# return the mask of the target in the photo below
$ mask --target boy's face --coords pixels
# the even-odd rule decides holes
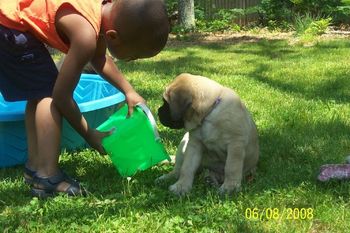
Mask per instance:
[[[108,49],[112,56],[116,58],[121,60],[128,61],[135,60],[139,58],[137,55],[136,50],[135,52],[133,48],[130,48],[126,46],[120,46],[122,45],[115,46],[111,45],[110,47],[108,44]]]
[[[107,47],[112,56],[118,59],[126,61],[130,61],[139,59],[144,58],[146,58],[154,56],[159,53],[157,52],[159,51],[149,51],[143,46],[138,44],[132,45],[128,43],[124,43],[119,41],[113,40],[107,40]]]

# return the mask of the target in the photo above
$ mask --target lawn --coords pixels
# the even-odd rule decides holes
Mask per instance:
[[[66,172],[79,179],[91,193],[86,197],[68,198],[62,195],[45,201],[29,197],[29,187],[23,184],[22,167],[0,169],[0,231],[11,232],[202,232],[348,232],[350,228],[350,183],[344,181],[320,182],[316,180],[320,166],[327,163],[343,163],[350,150],[350,80],[350,40],[343,39],[323,41],[309,47],[289,44],[287,40],[257,38],[253,36],[207,43],[179,42],[169,44],[162,53],[151,59],[119,64],[120,68],[147,102],[154,114],[161,103],[161,94],[165,86],[178,74],[185,72],[206,76],[236,90],[249,108],[258,127],[261,151],[261,156],[254,181],[244,184],[241,192],[230,197],[220,197],[214,188],[205,185],[202,177],[197,177],[190,195],[180,198],[169,193],[167,187],[171,184],[155,185],[153,180],[172,169],[172,165],[161,165],[137,174],[129,180],[120,177],[108,157],[101,156],[88,149],[77,152],[63,152],[61,158],[61,165]],[[158,124],[159,130],[169,154],[173,155],[184,131],[169,130]]]

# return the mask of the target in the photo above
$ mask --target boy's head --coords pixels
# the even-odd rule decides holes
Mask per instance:
[[[169,26],[166,8],[163,0],[116,0],[113,3],[109,18],[110,22],[110,27],[106,32],[106,38],[108,49],[114,57],[124,60],[135,60],[141,58],[151,57],[159,53],[164,47],[167,41],[169,32]]]

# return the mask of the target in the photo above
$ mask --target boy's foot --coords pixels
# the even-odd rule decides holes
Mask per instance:
[[[45,198],[54,196],[59,193],[63,193],[69,196],[85,196],[87,192],[78,182],[69,177],[63,172],[59,171],[56,175],[49,177],[40,177],[35,174],[33,178],[32,187],[31,192],[33,196],[40,198]]]

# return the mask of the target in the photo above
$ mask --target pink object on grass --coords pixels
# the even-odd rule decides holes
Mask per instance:
[[[321,166],[320,171],[320,173],[318,177],[318,180],[323,181],[327,181],[331,179],[335,179],[339,180],[346,179],[350,179],[350,164],[329,164]]]

